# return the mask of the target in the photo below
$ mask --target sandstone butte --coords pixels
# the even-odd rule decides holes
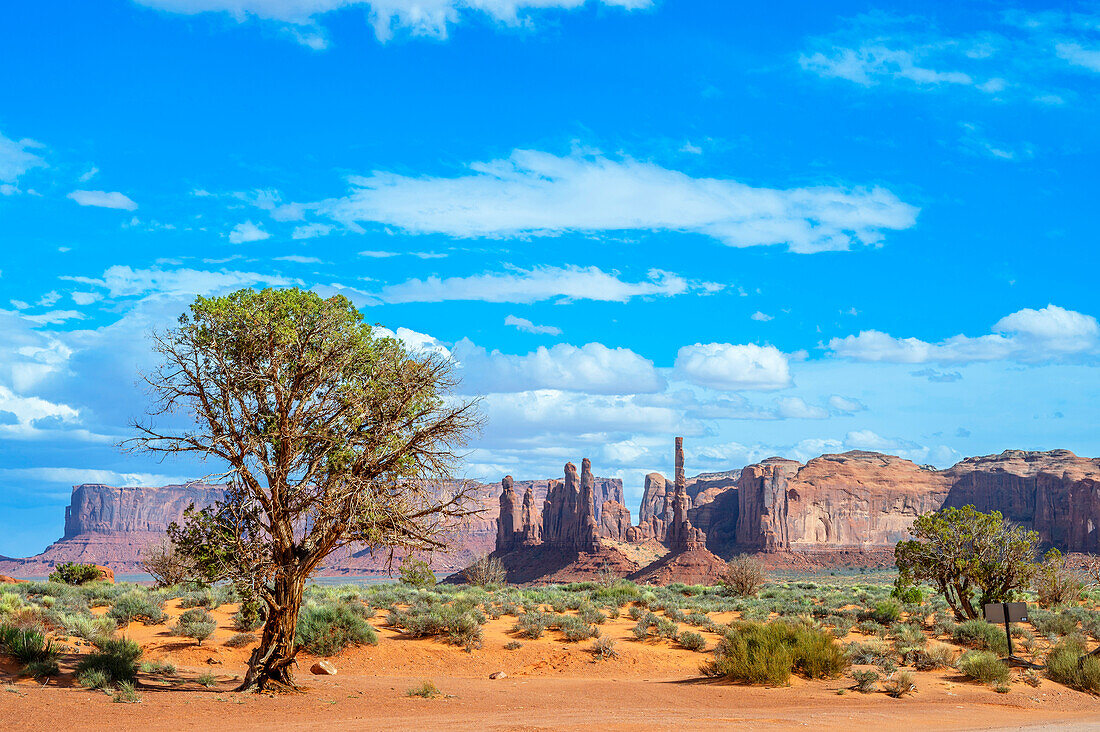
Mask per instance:
[[[685,477],[682,442],[677,438],[673,481],[655,472],[646,476],[637,525],[632,523],[620,480],[596,477],[588,460],[565,466],[561,479],[514,481],[511,476],[480,488],[479,506],[484,512],[456,531],[452,553],[432,557],[433,566],[440,571],[458,570],[489,551],[502,560],[512,582],[566,581],[590,578],[603,571],[656,583],[713,581],[724,559],[741,552],[759,552],[771,566],[890,565],[894,544],[905,537],[916,516],[946,506],[974,505],[982,511],[999,510],[1012,521],[1036,530],[1044,542],[1067,552],[1100,553],[1100,459],[1079,457],[1068,451],[1030,452],[1010,450],[997,455],[968,458],[943,471],[894,456],[862,451],[816,457],[805,463],[775,457],[736,470]],[[187,505],[206,506],[221,498],[222,488],[194,483],[156,488],[121,488],[91,484],[76,486],[66,516],[65,535],[39,555],[26,559],[0,558],[0,574],[21,577],[45,575],[59,562],[80,561],[109,566],[117,573],[139,571],[140,548],[161,538],[168,523],[179,520]],[[389,556],[353,546],[329,558],[320,571],[325,574],[367,574],[387,570]]]

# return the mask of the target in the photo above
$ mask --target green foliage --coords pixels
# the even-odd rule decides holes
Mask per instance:
[[[217,683],[217,679],[214,673],[208,671],[199,674],[196,678],[196,681],[201,685],[207,688],[211,688],[215,687]]]
[[[241,632],[235,634],[228,639],[225,643],[226,647],[237,648],[247,646],[257,641],[257,636],[251,632]]]
[[[263,604],[252,598],[246,598],[241,601],[238,611],[234,614],[232,627],[239,632],[245,632],[254,630],[260,627],[263,623],[265,615],[265,608]]]
[[[958,624],[954,629],[953,636],[958,643],[979,650],[990,650],[1000,654],[1007,654],[1007,640],[1003,626],[995,625],[983,620],[970,620]]]
[[[677,642],[683,647],[688,650],[695,651],[704,651],[707,645],[706,640],[701,634],[691,631],[681,631],[677,637]]]
[[[301,610],[298,620],[296,637],[303,647],[315,655],[332,656],[350,645],[377,645],[378,641],[377,633],[364,617],[365,611],[362,605],[357,603],[316,604],[308,603]]]
[[[429,680],[425,680],[419,686],[411,688],[406,691],[405,695],[409,697],[419,697],[427,699],[437,698],[444,695],[433,682]]]
[[[598,626],[588,624],[578,617],[563,615],[558,618],[556,624],[561,632],[564,639],[568,642],[576,642],[590,638],[594,638],[600,635]]]
[[[153,595],[144,590],[135,589],[115,598],[111,610],[106,614],[122,627],[134,620],[139,620],[148,625],[154,625],[162,623],[168,618],[162,608],[163,603],[155,599]]]
[[[616,646],[616,642],[613,638],[606,636],[597,638],[593,643],[592,650],[593,655],[596,660],[602,660],[618,658],[619,654]]]
[[[523,644],[517,641],[512,640],[507,643],[502,647],[506,650],[512,651],[513,650],[517,650],[523,646]]]
[[[899,542],[895,551],[895,559],[900,573],[899,580],[902,586],[928,581],[941,592],[958,620],[979,618],[983,604],[1010,600],[1015,592],[1028,585],[1035,571],[1034,559],[1039,541],[1038,533],[1007,524],[1000,512],[982,513],[971,506],[947,508],[918,517],[911,529],[913,540]]]
[[[536,639],[540,638],[550,625],[550,618],[547,614],[540,611],[527,612],[517,616],[517,620],[512,629],[513,632],[522,637],[532,639]]]
[[[56,566],[54,572],[49,575],[49,581],[71,585],[82,585],[99,580],[103,577],[101,570],[93,564],[84,564],[72,562],[67,562]]]
[[[1056,644],[1046,658],[1047,674],[1052,680],[1070,687],[1095,694],[1100,694],[1100,657],[1086,654],[1085,642],[1079,637],[1070,637]]]
[[[966,677],[986,684],[1005,683],[1010,679],[1010,671],[1008,666],[1000,660],[997,654],[989,651],[967,651],[960,656],[957,665],[958,670]]]
[[[35,665],[38,669],[54,666],[61,653],[61,648],[55,641],[46,638],[43,632],[38,630],[19,628],[5,624],[0,624],[0,653],[9,656],[15,661],[25,667]]]
[[[436,577],[428,562],[409,555],[404,558],[398,570],[399,574],[399,581],[404,585],[421,589],[432,587],[436,584]]]
[[[100,672],[106,679],[97,686],[90,688],[99,688],[103,686],[116,684],[124,681],[133,682],[137,672],[137,663],[142,651],[137,642],[124,638],[108,638],[96,640],[97,650],[81,659],[76,668],[78,677],[90,672]],[[99,679],[98,675],[91,678]],[[86,685],[82,680],[82,685]]]
[[[714,660],[702,668],[709,675],[752,684],[786,685],[793,671],[810,678],[831,678],[839,675],[850,665],[847,656],[828,633],[806,624],[779,621],[766,624],[754,623],[739,623],[731,627],[724,635],[714,653]]]
[[[866,614],[868,618],[882,625],[891,625],[899,620],[901,615],[901,608],[899,604],[896,600],[884,600],[876,603],[874,607]]]
[[[1046,636],[1064,636],[1075,632],[1077,628],[1077,619],[1071,614],[1067,612],[1053,612],[1037,609],[1029,612],[1028,616],[1031,623],[1038,632]]]
[[[77,683],[81,686],[88,689],[102,689],[111,686],[111,676],[105,671],[98,668],[90,668],[77,673]]]
[[[116,703],[141,703],[141,698],[132,682],[128,681],[122,681],[118,683],[117,689],[112,695],[112,701]]]
[[[855,683],[854,689],[862,693],[871,693],[877,691],[878,688],[879,672],[871,670],[856,670],[851,673]]]
[[[195,607],[184,612],[179,618],[177,623],[172,629],[173,634],[183,637],[193,638],[199,644],[215,632],[217,626],[214,618],[202,607]]]
[[[911,660],[913,666],[919,670],[931,670],[952,667],[955,650],[947,644],[936,642],[930,642],[922,648],[918,649]]]

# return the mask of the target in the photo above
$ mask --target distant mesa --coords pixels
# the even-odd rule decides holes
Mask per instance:
[[[898,457],[863,451],[823,455],[803,463],[774,456],[737,470],[685,476],[682,438],[676,438],[674,479],[653,472],[646,476],[637,525],[625,503],[622,480],[595,476],[590,460],[565,464],[561,478],[518,481],[507,475],[498,483],[478,486],[477,514],[453,534],[451,552],[430,557],[436,571],[456,572],[490,551],[502,560],[511,582],[560,582],[589,579],[603,571],[645,582],[712,583],[725,560],[741,552],[760,553],[771,567],[892,566],[894,545],[906,537],[915,517],[945,506],[973,505],[981,511],[999,510],[1012,522],[1037,530],[1043,542],[1067,552],[1100,553],[1100,459],[1079,457],[1066,450],[1039,452],[1009,450],[997,455],[968,458],[943,471]],[[180,520],[189,504],[202,508],[223,498],[224,486],[191,483],[159,487],[115,487],[97,484],[75,485],[66,515],[64,536],[38,555],[27,559],[0,558],[0,575],[15,577],[44,576],[64,561],[101,564],[118,573],[140,572],[140,549],[161,539],[169,523]],[[327,558],[320,574],[354,576],[388,571],[388,554],[352,545]]]

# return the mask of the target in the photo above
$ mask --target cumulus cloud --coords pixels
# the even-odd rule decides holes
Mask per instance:
[[[703,234],[730,246],[782,245],[801,253],[847,250],[855,246],[880,244],[886,231],[906,229],[915,224],[918,209],[901,201],[895,194],[879,186],[847,188],[829,186],[783,189],[753,187],[731,179],[698,178],[648,162],[576,153],[565,157],[532,150],[515,150],[507,159],[471,164],[467,174],[450,177],[427,176],[413,177],[384,171],[349,178],[353,190],[346,196],[307,206],[353,229],[364,223],[392,226],[414,234],[438,233],[460,238],[557,236],[569,232],[673,231]]]
[[[707,292],[721,289],[720,285],[690,281],[678,275],[660,270],[649,270],[647,279],[633,282],[624,280],[616,272],[605,272],[596,267],[538,267],[528,270],[519,269],[461,277],[442,277],[435,276],[387,285],[372,296],[378,301],[386,303],[437,302],[456,300],[469,300],[504,303],[531,303],[554,299],[562,301],[585,300],[626,302],[636,297],[665,297],[679,295],[695,290]]]
[[[537,325],[528,319],[512,315],[507,315],[504,321],[504,325],[514,327],[520,331],[535,334],[558,335],[562,333],[561,329],[555,326],[545,325]]]
[[[1025,362],[1038,362],[1095,356],[1100,352],[1100,328],[1095,317],[1050,304],[1038,310],[1026,308],[1001,318],[992,328],[991,334],[971,338],[960,334],[934,344],[915,338],[898,338],[876,330],[862,331],[857,335],[831,339],[828,345],[833,355],[854,360],[899,363],[963,363],[983,361],[1010,360]]]
[[[727,343],[698,344],[679,348],[674,367],[674,373],[677,377],[698,385],[726,391],[749,390],[772,390],[784,388],[791,385],[788,357],[773,346],[760,346],[753,344],[738,345]]]
[[[831,395],[828,401],[829,407],[838,412],[846,414],[850,414],[866,410],[866,406],[858,400],[838,395]]]
[[[582,392],[593,394],[636,394],[657,392],[665,387],[665,381],[657,372],[652,362],[629,349],[623,348],[610,348],[599,343],[590,343],[580,347],[567,344],[557,344],[549,348],[543,347],[524,355],[511,355],[478,347],[466,338],[454,345],[452,355],[458,363],[463,380],[462,388],[467,392],[486,393],[524,392],[545,389]]]
[[[1058,43],[1056,49],[1057,55],[1071,64],[1096,72],[1100,72],[1100,47],[1087,48],[1078,43]]]
[[[183,476],[138,472],[122,472],[99,469],[64,467],[37,467],[33,468],[0,468],[0,477],[12,479],[29,479],[49,483],[59,483],[71,486],[87,483],[95,483],[125,487],[174,485],[183,484],[195,478]]]
[[[291,238],[295,240],[302,240],[325,236],[331,232],[334,227],[330,225],[321,223],[311,223],[295,227],[292,232]]]
[[[156,267],[136,269],[125,265],[115,265],[107,269],[99,279],[80,276],[62,276],[61,279],[106,289],[110,297],[131,297],[155,292],[174,296],[192,297],[199,294],[206,295],[219,291],[262,284],[274,286],[287,286],[301,283],[297,280],[269,274],[226,270],[220,271],[209,271],[186,268],[169,269]]]
[[[111,192],[92,190],[75,190],[68,194],[68,198],[83,206],[97,207],[132,211],[138,208],[137,203],[125,195],[119,192]]]
[[[260,241],[270,238],[271,235],[260,226],[250,221],[246,221],[236,225],[230,232],[228,236],[230,243],[236,244]]]
[[[755,311],[750,317],[753,321],[765,322],[773,320],[775,316],[768,315],[760,311]]]
[[[322,50],[328,47],[327,35],[319,18],[329,12],[351,7],[364,7],[377,39],[382,42],[388,41],[397,33],[440,39],[447,38],[450,27],[471,15],[482,15],[501,25],[510,27],[531,26],[533,11],[545,11],[550,9],[569,10],[585,5],[587,0],[135,0],[141,4],[174,13],[193,14],[208,12],[226,12],[240,23],[251,17],[277,24],[291,37],[314,50]],[[592,0],[591,4],[631,10],[649,7],[653,0]]]
[[[826,419],[829,415],[827,410],[819,406],[809,404],[800,397],[789,396],[776,399],[776,412],[779,417],[785,419]]]

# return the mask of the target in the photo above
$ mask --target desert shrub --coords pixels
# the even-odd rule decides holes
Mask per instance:
[[[670,639],[671,640],[676,638],[679,632],[678,625],[671,620],[666,618],[659,618],[655,625],[655,632],[658,637]]]
[[[628,615],[631,619],[635,620],[639,620],[645,615],[647,611],[643,608],[639,606],[631,606],[628,611]]]
[[[436,579],[430,565],[427,561],[407,555],[399,567],[399,581],[404,585],[422,589],[435,586]]]
[[[44,660],[42,661],[35,661],[25,665],[21,671],[22,675],[29,676],[37,680],[43,680],[60,674],[60,668],[57,660]]]
[[[113,635],[116,629],[116,624],[113,618],[106,616],[92,617],[84,615],[78,615],[67,618],[63,624],[66,632],[70,635],[79,637],[88,640],[92,640],[99,637],[109,637]]]
[[[545,613],[538,611],[534,612],[527,612],[517,616],[516,622],[512,628],[512,632],[529,639],[539,639],[550,625],[550,617]]]
[[[680,608],[672,607],[666,607],[664,611],[665,617],[673,622],[680,623],[685,622],[687,615]]]
[[[852,663],[860,665],[875,664],[881,659],[893,659],[896,651],[888,644],[882,641],[872,640],[863,643],[853,642],[847,646],[847,652]]]
[[[862,693],[871,693],[877,691],[879,676],[878,672],[871,670],[856,670],[851,673],[855,683],[854,689]]]
[[[705,637],[696,632],[690,631],[681,631],[677,637],[677,642],[683,647],[688,650],[695,651],[704,651],[707,645]]]
[[[895,650],[904,663],[910,663],[915,655],[925,644],[924,634],[920,627],[905,623],[896,623],[889,633],[893,637]]]
[[[141,698],[132,682],[128,681],[122,681],[118,683],[116,691],[111,694],[112,701],[116,703],[141,703]]]
[[[316,655],[327,656],[333,655],[350,645],[378,645],[377,631],[363,618],[363,605],[346,603],[324,604],[307,603],[303,607],[299,616],[296,632],[299,642],[310,652]]]
[[[140,646],[134,641],[124,638],[107,638],[96,640],[97,650],[87,655],[78,663],[76,670],[78,677],[90,672],[98,672],[106,678],[98,685],[89,688],[98,688],[119,683],[124,681],[133,682],[136,676],[138,660],[142,652]],[[86,685],[82,680],[81,685]]]
[[[869,619],[884,626],[888,626],[895,623],[900,619],[901,613],[901,606],[896,600],[888,599],[877,602],[869,611],[864,614],[864,620]]]
[[[490,587],[503,585],[506,581],[506,571],[503,564],[499,558],[487,555],[481,557],[463,571],[464,578],[469,585],[480,587]]]
[[[1010,679],[1010,671],[1008,666],[998,658],[997,654],[989,651],[966,651],[959,659],[957,663],[958,670],[966,677],[986,684],[1005,683]]]
[[[649,630],[650,626],[648,622],[647,623],[644,618],[638,621],[631,629],[632,634],[636,640],[643,641],[649,637]]]
[[[573,616],[561,616],[557,622],[557,625],[563,636],[564,640],[571,642],[576,642],[590,638],[594,638],[599,636],[599,630],[596,626],[586,623],[580,618]]]
[[[791,674],[796,671],[810,678],[828,678],[838,676],[849,664],[846,654],[828,633],[808,625],[786,622],[767,623],[740,623],[731,627],[724,635],[714,653],[714,660],[702,668],[705,674],[748,683],[782,685],[787,683]]]
[[[721,585],[732,594],[743,597],[755,596],[766,580],[766,575],[763,565],[760,560],[753,556],[742,554],[730,560],[720,580]]]
[[[957,624],[955,620],[941,611],[937,611],[933,616],[931,623],[933,632],[942,635],[948,635],[953,636]]]
[[[119,596],[115,599],[107,615],[117,622],[120,626],[124,626],[135,620],[139,620],[148,625],[155,625],[165,622],[167,617],[163,610],[161,602],[155,599],[153,595],[142,590],[135,589]]]
[[[419,686],[411,688],[406,691],[406,696],[411,697],[419,697],[427,699],[436,698],[444,695],[432,681],[424,680]]]
[[[693,611],[682,620],[691,626],[707,628],[713,625],[713,621],[705,612]]]
[[[873,635],[884,638],[888,635],[889,628],[873,619],[869,619],[860,622],[857,627],[859,631],[867,635]]]
[[[915,686],[912,674],[904,670],[900,670],[891,675],[883,684],[884,691],[891,697],[899,698],[904,695],[913,691]]]
[[[604,623],[607,618],[599,609],[590,604],[581,605],[578,616],[585,623],[598,625]]]
[[[990,650],[1000,654],[1007,653],[1007,640],[1003,628],[982,620],[969,620],[958,624],[954,630],[953,637],[959,644],[980,650]]]
[[[217,679],[214,673],[208,671],[199,674],[196,678],[196,681],[201,685],[207,688],[212,688],[217,684]]]
[[[1066,563],[1060,551],[1053,548],[1046,553],[1043,560],[1036,569],[1032,581],[1032,588],[1035,592],[1038,604],[1044,608],[1075,603],[1080,600],[1083,584],[1077,575],[1066,567]]]
[[[27,605],[19,594],[13,593],[2,593],[0,596],[0,617],[14,615],[20,613]]]
[[[502,647],[506,650],[512,651],[513,650],[517,650],[523,646],[523,644],[517,641],[512,640],[507,643]]]
[[[78,672],[76,678],[78,684],[83,687],[89,689],[102,689],[111,685],[111,678],[106,672],[100,669],[88,669],[82,672]]]
[[[947,644],[936,642],[931,642],[916,651],[911,660],[912,665],[919,670],[930,670],[949,667],[953,665],[954,649]]]
[[[49,575],[49,581],[69,585],[82,585],[99,580],[102,576],[101,570],[93,564],[84,564],[72,562],[67,562],[56,566],[55,571]]]
[[[255,634],[251,632],[242,632],[234,634],[223,644],[232,648],[237,648],[247,646],[257,641],[257,638]]]
[[[217,626],[214,619],[205,608],[192,608],[184,612],[179,618],[176,625],[172,629],[172,633],[177,636],[195,639],[199,645],[207,638],[215,632]]]
[[[604,636],[595,639],[593,643],[592,650],[593,656],[598,660],[617,658],[619,654],[616,647],[616,642],[612,637]]]
[[[1024,682],[1030,686],[1037,688],[1041,685],[1041,680],[1037,672],[1033,669],[1028,668],[1024,671],[1021,677]]]
[[[1034,628],[1044,636],[1064,636],[1073,633],[1077,627],[1077,619],[1067,612],[1052,612],[1040,609],[1036,609],[1029,612],[1029,620]]]
[[[22,628],[3,623],[0,627],[0,652],[10,657],[18,663],[23,665],[56,663],[61,654],[61,648],[55,641],[46,638],[44,633],[39,630]]]
[[[140,553],[140,560],[142,568],[154,578],[157,587],[166,587],[181,583],[188,579],[193,574],[191,565],[185,557],[177,551],[175,545],[165,537],[161,541],[144,547]]]
[[[1086,654],[1086,648],[1083,639],[1078,636],[1074,636],[1061,641],[1052,648],[1046,659],[1047,674],[1052,680],[1070,687],[1095,694],[1100,693],[1100,657]]]
[[[605,605],[614,605],[620,607],[639,598],[641,594],[641,590],[636,585],[631,582],[625,581],[619,581],[611,587],[601,587],[594,592],[592,596],[593,601]]]
[[[157,675],[164,675],[171,676],[177,673],[176,667],[170,662],[166,660],[151,662],[143,662],[139,668],[142,673]]]

